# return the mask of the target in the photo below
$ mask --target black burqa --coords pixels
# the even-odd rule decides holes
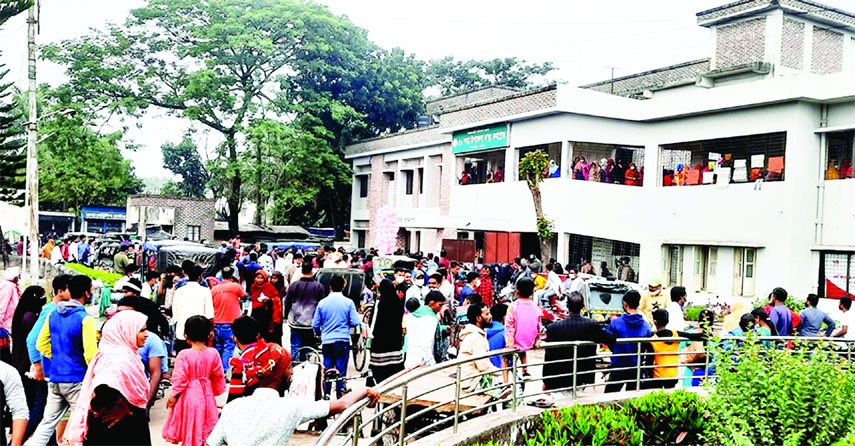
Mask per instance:
[[[387,278],[380,282],[379,289],[379,300],[376,305],[376,319],[373,325],[370,362],[369,367],[375,382],[379,383],[404,369],[403,346],[403,327],[404,303],[393,282]]]

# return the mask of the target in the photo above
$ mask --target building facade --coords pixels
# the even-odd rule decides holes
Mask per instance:
[[[376,228],[372,226],[377,210],[385,204],[397,207],[400,245],[409,251],[438,252],[445,239],[471,238],[490,262],[538,252],[534,206],[526,183],[518,178],[516,165],[528,151],[539,149],[547,153],[552,163],[541,187],[544,213],[554,224],[553,257],[570,266],[589,260],[598,274],[604,266],[614,273],[619,262],[628,260],[642,282],[657,276],[668,286],[682,285],[698,295],[754,298],[767,296],[774,286],[783,286],[800,298],[811,292],[833,298],[855,294],[855,215],[845,201],[855,193],[852,165],[855,121],[855,15],[802,0],[743,0],[697,14],[699,24],[711,30],[710,57],[576,88],[563,85],[503,95],[440,110],[435,126],[357,143],[346,150],[354,168],[352,223],[354,245],[371,247]],[[591,174],[590,161],[611,171]]]
[[[162,230],[171,234],[178,238],[201,242],[214,240],[215,200],[155,195],[135,195],[128,198],[127,211],[127,228],[143,226],[145,227],[160,226]]]
[[[124,232],[126,228],[127,212],[125,208],[94,206],[83,206],[81,209],[81,226],[82,232],[86,232],[103,234],[109,232]]]

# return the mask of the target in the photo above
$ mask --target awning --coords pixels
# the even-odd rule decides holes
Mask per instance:
[[[825,133],[839,132],[843,131],[847,131],[855,129],[855,123],[847,124],[829,127],[822,127],[814,129],[814,133],[820,134]]]
[[[855,246],[839,245],[814,245],[810,247],[810,251],[821,251],[842,252],[855,252]]]

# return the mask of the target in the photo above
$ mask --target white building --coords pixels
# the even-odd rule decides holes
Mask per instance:
[[[555,224],[554,257],[565,265],[591,259],[597,271],[603,260],[613,272],[616,258],[629,257],[642,282],[657,275],[668,285],[680,284],[697,293],[723,296],[766,297],[774,286],[784,286],[792,294],[838,297],[855,292],[855,212],[847,200],[855,195],[851,166],[855,133],[855,15],[802,0],[744,0],[698,14],[698,24],[711,30],[710,58],[576,88],[559,86],[524,93],[489,89],[481,97],[447,98],[436,104],[438,125],[350,145],[346,155],[354,164],[352,231],[355,246],[372,246],[377,208],[388,203],[398,208],[399,243],[411,251],[438,252],[445,239],[468,239],[484,250],[487,262],[504,261],[537,251],[534,208],[526,183],[517,179],[516,167],[521,155],[536,148],[544,149],[559,166],[560,177],[546,179],[542,185],[544,211]],[[582,155],[588,160],[612,159],[625,166],[634,161],[645,173],[642,187],[574,180],[572,161]],[[468,165],[483,178],[488,171],[504,170],[504,182],[461,185],[457,181]],[[664,186],[679,164],[688,166],[684,186]]]

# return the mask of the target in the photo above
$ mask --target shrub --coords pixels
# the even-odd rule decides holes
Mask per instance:
[[[617,444],[630,446],[641,445],[642,437],[642,432],[628,414],[619,407],[604,405],[594,405],[588,406],[576,405],[552,411],[545,411],[543,415],[535,425],[534,433],[530,436],[526,434],[526,441],[529,446],[549,444],[581,444],[597,446]]]
[[[688,306],[685,311],[685,319],[688,321],[693,321],[697,322],[699,319],[700,313],[706,308],[702,306]]]
[[[102,270],[93,269],[80,264],[72,263],[68,263],[63,265],[75,271],[88,276],[94,280],[101,280],[106,285],[113,286],[117,280],[118,280],[123,276],[120,274]]]
[[[707,423],[708,416],[705,403],[697,394],[684,391],[677,391],[671,392],[659,391],[626,401],[623,407],[639,427],[643,430],[645,444],[676,444],[679,438],[681,444],[698,444]]]
[[[828,342],[819,345],[809,352],[805,345],[798,345],[792,350],[780,348],[764,349],[759,342],[749,336],[737,353],[723,351],[719,348],[713,350],[716,377],[714,388],[707,400],[711,418],[704,437],[711,444],[790,445],[828,445],[847,434],[850,427],[849,421],[855,417],[855,406],[851,402],[855,397],[855,371],[841,365],[841,359]]]

